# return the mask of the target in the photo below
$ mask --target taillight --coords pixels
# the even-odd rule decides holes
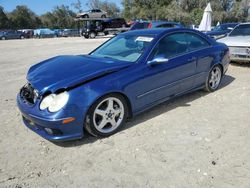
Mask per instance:
[[[148,28],[152,28],[152,23],[149,23]]]

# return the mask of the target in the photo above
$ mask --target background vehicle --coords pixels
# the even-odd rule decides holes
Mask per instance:
[[[78,29],[65,29],[61,32],[61,36],[64,37],[71,37],[80,36]]]
[[[229,46],[230,52],[230,58],[232,61],[239,62],[246,62],[250,63],[250,22],[248,23],[243,23],[238,25],[231,31],[227,37],[220,39],[217,41],[224,43],[228,46]]]
[[[12,39],[23,39],[25,38],[24,33],[20,32],[22,31],[10,30],[6,30],[4,31],[0,31],[0,38],[1,40]]]
[[[125,19],[121,18],[115,18],[111,19],[89,19],[83,20],[83,27],[81,33],[81,35],[85,37],[86,38],[95,38],[98,34],[102,34],[106,35],[111,34],[115,34],[126,31],[130,28],[129,27],[126,23]]]
[[[107,12],[104,11],[99,9],[91,9],[93,10],[86,11],[78,14],[77,17],[80,18],[106,18],[107,16]]]
[[[148,28],[148,27],[150,23],[151,22],[145,21],[135,21],[131,26],[130,30],[135,30],[144,29]]]
[[[144,29],[149,28],[182,28],[185,27],[181,24],[176,22],[162,21],[150,21],[152,22],[146,21],[137,21],[131,26],[130,30]]]
[[[218,39],[224,37],[233,30],[234,27],[238,25],[238,23],[223,23],[225,24],[221,24],[215,27],[214,28],[212,31],[206,32],[207,35],[213,38]]]
[[[126,119],[142,112],[162,102],[189,92],[204,88],[210,92],[217,90],[228,67],[229,61],[228,48],[225,44],[219,43],[200,32],[188,29],[173,28],[171,29],[154,29],[131,31],[117,35],[87,55],[67,56],[58,56],[44,61],[31,67],[27,75],[28,82],[17,95],[17,103],[22,115],[25,125],[32,130],[45,138],[53,141],[77,139],[84,137],[84,130],[93,135],[102,137],[114,134],[125,124]]]
[[[54,31],[56,36],[59,37],[63,36],[62,35],[62,31],[63,33],[64,29],[53,29],[53,31]]]
[[[58,37],[58,33],[57,35],[56,31],[54,31],[48,28],[44,28],[42,29],[38,29],[34,30],[34,36],[37,38],[45,38],[54,37]]]
[[[34,30],[32,29],[24,29],[20,30],[17,30],[23,33],[25,38],[33,38],[34,32]]]
[[[124,18],[109,18],[111,19],[107,19],[103,20],[103,23],[102,24],[104,28],[116,28],[129,27]]]

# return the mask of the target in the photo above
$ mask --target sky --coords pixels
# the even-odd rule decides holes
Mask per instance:
[[[40,15],[47,12],[52,10],[55,6],[65,4],[63,5],[68,5],[73,11],[74,9],[72,3],[76,2],[76,0],[0,0],[0,6],[4,7],[5,12],[9,12],[13,10],[18,5],[26,5],[34,12],[39,15]],[[89,1],[87,0],[81,0],[81,1],[83,5],[83,10],[87,10],[90,8],[86,5]],[[121,0],[106,0],[109,2],[113,2],[117,4],[117,6],[121,8]]]

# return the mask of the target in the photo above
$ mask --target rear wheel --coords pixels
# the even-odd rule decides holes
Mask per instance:
[[[87,14],[82,17],[84,18],[89,18],[89,14],[88,16]]]
[[[219,86],[221,82],[222,76],[222,70],[220,66],[217,65],[213,67],[210,72],[206,81],[206,85],[205,90],[209,92],[213,92],[218,89]]]
[[[24,36],[20,36],[20,39],[24,39]]]
[[[106,18],[106,15],[102,15],[101,18]]]
[[[91,134],[95,136],[100,136],[102,137],[109,136],[117,132],[124,124],[128,116],[128,109],[127,104],[125,100],[122,96],[115,94],[111,94],[104,97],[103,97],[95,102],[90,109],[86,117],[85,123],[85,127],[87,131]]]
[[[1,37],[1,40],[6,40],[6,37],[2,36],[4,37]]]

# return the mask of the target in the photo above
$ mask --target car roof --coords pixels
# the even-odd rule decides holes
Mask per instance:
[[[157,20],[153,20],[152,23],[165,23],[176,24],[180,24],[177,22],[171,21]]]
[[[146,29],[136,30],[128,31],[124,33],[121,34],[127,34],[142,35],[158,35],[163,33],[167,31],[165,30],[169,30],[165,28],[155,28],[151,29]]]
[[[198,34],[203,35],[202,33],[198,31],[193,29],[183,28],[153,28],[151,29],[147,29],[133,30],[122,33],[120,34],[123,35],[129,34],[138,35],[162,35],[172,32],[177,32],[184,31],[182,32],[188,31],[193,32]]]
[[[240,23],[238,23],[222,23],[219,25],[236,25]]]
[[[245,25],[250,24],[250,22],[247,22],[243,23],[238,24],[240,25]]]

